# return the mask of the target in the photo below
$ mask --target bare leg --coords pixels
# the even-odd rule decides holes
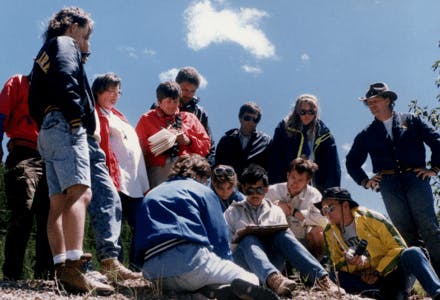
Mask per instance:
[[[68,250],[74,249],[81,250],[83,241],[85,217],[86,213],[86,208],[91,198],[91,190],[87,186],[81,185],[75,185],[68,188],[66,194],[57,194],[52,196],[51,199],[47,228],[48,238],[53,256],[64,253]]]

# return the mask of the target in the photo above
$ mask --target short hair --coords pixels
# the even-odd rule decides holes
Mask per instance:
[[[178,176],[186,178],[191,178],[195,180],[200,182],[210,177],[211,173],[211,168],[206,158],[203,157],[197,154],[188,154],[178,157],[178,158],[171,167],[167,178],[172,178]]]
[[[96,77],[92,85],[92,91],[95,99],[97,99],[98,95],[102,93],[106,90],[111,87],[121,87],[121,78],[116,75],[116,74],[112,72],[108,72],[110,73],[101,74]]]
[[[237,183],[237,175],[235,171],[232,166],[226,165],[217,165],[213,170],[211,177],[211,181],[213,185],[219,185],[225,183],[229,183],[236,187]],[[225,172],[221,174],[217,175],[216,170],[220,168],[226,169],[232,171],[232,175],[229,175]]]
[[[256,122],[258,123],[261,119],[262,114],[262,110],[256,103],[252,102],[247,102],[240,107],[239,114],[239,118],[240,120],[245,113],[257,114],[257,118]]]
[[[199,72],[195,69],[195,68],[187,66],[189,67],[184,67],[180,69],[175,79],[175,81],[179,84],[183,83],[184,82],[190,82],[188,83],[195,85],[197,89],[198,88],[201,80]]]
[[[165,98],[180,99],[181,95],[181,89],[179,85],[175,82],[171,81],[165,81],[167,82],[160,83],[157,88],[156,91],[157,101],[159,102]]]
[[[45,42],[55,37],[61,36],[65,34],[68,28],[76,22],[80,27],[84,27],[89,24],[89,30],[90,28],[89,35],[93,28],[93,21],[89,13],[85,12],[82,8],[76,7],[68,7],[62,9],[58,12],[53,15],[49,21],[48,26],[46,30],[43,35]]]
[[[262,180],[264,186],[267,187],[269,184],[268,176],[266,170],[261,166],[257,164],[252,163],[247,167],[245,168],[240,177],[240,181],[241,185],[250,184],[254,184],[259,181]]]
[[[311,179],[316,171],[318,170],[318,165],[314,162],[311,160],[307,159],[303,157],[298,157],[291,161],[289,165],[287,173],[292,173],[290,172],[295,171],[300,174],[306,173],[309,180],[310,179]]]

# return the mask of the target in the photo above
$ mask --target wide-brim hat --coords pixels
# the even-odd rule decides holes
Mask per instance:
[[[323,192],[321,202],[315,203],[314,204],[321,212],[322,208],[322,202],[327,199],[334,199],[342,203],[343,202],[345,201],[349,202],[350,208],[358,207],[359,205],[358,203],[351,198],[351,194],[349,193],[347,189],[340,187],[330,187],[332,188],[328,188]]]
[[[364,101],[373,97],[380,96],[385,98],[389,98],[393,101],[394,101],[398,98],[397,94],[389,89],[386,83],[382,82],[377,82],[379,83],[375,83],[371,84],[367,92],[366,93],[365,97],[360,97],[359,99],[360,101]]]

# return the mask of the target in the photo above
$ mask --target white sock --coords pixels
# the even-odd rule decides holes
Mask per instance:
[[[53,256],[53,259],[54,265],[61,263],[64,263],[66,259],[66,253],[63,253]]]
[[[83,251],[81,250],[67,250],[66,253],[66,259],[71,260],[79,260],[83,254]]]

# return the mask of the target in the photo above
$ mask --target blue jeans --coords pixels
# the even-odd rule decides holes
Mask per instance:
[[[120,197],[122,205],[122,213],[123,217],[127,222],[130,228],[132,237],[130,245],[129,262],[131,266],[135,266],[134,258],[135,256],[134,243],[136,234],[135,229],[136,213],[141,204],[142,204],[143,198],[133,198],[121,192],[118,193]],[[122,250],[121,253],[122,255]]]
[[[403,299],[407,298],[413,286],[416,278],[418,280],[427,293],[433,297],[440,294],[440,280],[436,274],[422,250],[418,247],[410,247],[401,253],[399,264],[397,269],[385,277],[381,277],[375,284],[370,285],[362,281],[360,276],[344,272],[339,272],[338,277],[341,285],[348,293],[359,293],[365,290],[374,289],[379,289],[384,299]]]
[[[87,140],[89,147],[92,194],[92,199],[88,207],[88,211],[95,234],[96,246],[96,252],[99,260],[110,258],[118,258],[121,248],[118,242],[121,232],[122,214],[121,201],[118,193],[110,177],[106,163],[104,152],[99,147],[99,145],[93,136],[88,136]]]
[[[234,261],[239,265],[257,275],[261,283],[265,284],[268,276],[273,273],[282,271],[287,261],[297,270],[306,281],[312,283],[316,280],[327,274],[326,270],[322,266],[294,236],[289,230],[278,232],[271,236],[266,238],[259,238],[253,235],[248,235],[241,240],[233,254]]]
[[[382,175],[381,185],[380,189],[384,203],[391,220],[403,237],[409,246],[418,246],[422,245],[419,239],[423,239],[423,244],[427,249],[430,255],[432,264],[437,273],[440,274],[440,229],[438,220],[435,212],[433,194],[429,181],[418,178],[413,172],[400,175]]]
[[[150,280],[157,280],[164,290],[175,290],[176,292],[187,291],[194,291],[208,285],[216,285],[229,284],[235,279],[241,279],[256,285],[258,285],[258,278],[253,274],[247,271],[230,261],[221,258],[201,244],[184,243],[162,252],[145,261],[142,269],[144,277]]]

